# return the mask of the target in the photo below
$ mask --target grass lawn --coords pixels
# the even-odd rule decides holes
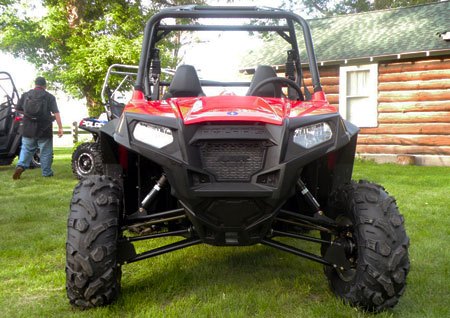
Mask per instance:
[[[12,181],[14,166],[0,167],[0,317],[7,317],[309,317],[371,317],[372,315],[342,304],[329,290],[321,265],[265,246],[237,247],[215,247],[200,245],[124,266],[122,280],[122,293],[117,303],[107,307],[84,311],[72,310],[65,293],[65,255],[66,221],[73,187],[77,182],[72,176],[70,168],[71,149],[55,149],[54,178],[40,178],[40,170],[26,170],[19,181]],[[450,250],[447,245],[450,241],[450,168],[380,165],[369,162],[356,162],[355,179],[367,179],[381,184],[395,197],[406,220],[406,228],[411,241],[410,252],[411,268],[406,291],[395,309],[378,315],[376,317],[450,317]],[[146,247],[153,246],[154,242],[146,242]]]

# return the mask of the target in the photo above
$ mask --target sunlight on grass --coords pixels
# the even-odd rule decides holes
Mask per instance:
[[[11,177],[15,167],[0,167],[0,190],[3,198],[0,207],[0,305],[3,317],[281,317],[372,317],[372,315],[347,306],[334,296],[329,289],[321,265],[262,245],[243,247],[216,247],[200,245],[139,262],[123,266],[122,293],[117,303],[107,307],[84,311],[72,310],[65,294],[65,241],[68,210],[73,188],[77,182],[72,175],[70,165],[71,149],[55,149],[55,177],[48,179],[41,178],[39,170],[26,170],[21,180],[13,182]],[[450,289],[450,253],[447,245],[450,240],[450,187],[448,167],[419,167],[376,164],[358,160],[355,169],[355,179],[367,179],[381,184],[396,198],[401,212],[406,220],[406,228],[411,240],[410,252],[411,266],[406,292],[394,310],[380,314],[375,317],[450,317]],[[163,239],[159,241],[139,243],[140,251],[172,242],[177,239]],[[300,244],[306,250],[314,251],[314,245]]]

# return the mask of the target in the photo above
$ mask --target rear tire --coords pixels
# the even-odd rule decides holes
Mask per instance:
[[[87,142],[79,145],[75,150],[72,155],[72,171],[75,177],[79,179],[86,177],[90,175],[103,175],[104,173],[102,156],[99,142]]]
[[[339,235],[334,236],[323,234],[324,238],[350,246],[346,255],[347,259],[352,263],[352,268],[348,270],[342,270],[328,266],[325,267],[325,273],[329,281],[331,288],[336,295],[352,305],[362,308],[369,311],[378,312],[395,306],[403,293],[406,285],[406,277],[410,267],[408,255],[409,239],[405,233],[403,216],[399,212],[395,200],[381,186],[364,181],[357,183],[353,182],[339,188],[331,197],[329,216],[342,225],[342,229]],[[324,255],[329,246],[325,243],[321,248]]]
[[[40,168],[41,167],[40,158],[40,152],[39,148],[38,148],[32,158],[30,164],[29,168],[32,169],[36,168]]]
[[[120,290],[121,268],[117,261],[117,247],[120,234],[119,218],[122,205],[122,192],[119,185],[112,178],[105,176],[91,176],[80,181],[74,190],[70,208],[70,214],[68,220],[68,227],[66,249],[66,285],[67,295],[72,305],[82,309],[106,305],[117,299]]]
[[[1,159],[0,160],[0,166],[4,166],[11,165],[14,160],[14,158],[3,158]]]

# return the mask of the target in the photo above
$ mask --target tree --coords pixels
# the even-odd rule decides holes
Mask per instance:
[[[46,77],[58,87],[73,96],[79,98],[86,98],[86,103],[90,116],[97,116],[103,109],[100,98],[101,86],[108,67],[113,63],[130,64],[137,64],[139,59],[143,32],[146,21],[157,10],[164,6],[181,5],[190,1],[183,0],[169,1],[163,0],[150,2],[146,7],[141,0],[43,0],[41,5],[36,5],[32,2],[25,0],[14,1],[10,0],[0,0],[0,27],[2,31],[0,35],[0,50],[5,51],[30,62]],[[197,0],[196,3],[204,3],[204,1]]]
[[[283,0],[283,6],[287,6],[296,12],[300,8],[305,8],[311,14],[315,16],[328,16],[340,14],[346,14],[363,12],[409,6],[414,5],[437,2],[440,0],[342,0],[338,1],[332,0]]]

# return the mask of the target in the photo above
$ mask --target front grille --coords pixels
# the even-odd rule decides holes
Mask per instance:
[[[199,143],[201,161],[204,169],[213,174],[217,181],[250,181],[251,176],[263,168],[266,147],[264,145],[264,141],[240,141],[218,140],[212,141],[204,141]]]

